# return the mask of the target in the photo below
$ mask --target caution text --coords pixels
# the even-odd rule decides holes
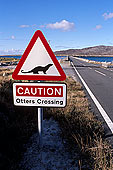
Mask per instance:
[[[17,85],[16,88],[16,96],[32,96],[36,97],[34,96],[39,97],[63,97],[63,87],[61,86],[30,86],[20,85],[22,86],[18,85],[20,86]]]

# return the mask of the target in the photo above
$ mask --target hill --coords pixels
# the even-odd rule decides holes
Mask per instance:
[[[109,46],[99,45],[101,46],[87,47],[89,48],[77,49],[72,49],[57,51],[55,51],[55,55],[113,55],[113,46]]]

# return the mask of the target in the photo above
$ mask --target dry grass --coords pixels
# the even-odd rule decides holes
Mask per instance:
[[[4,63],[11,62],[15,62],[20,60],[15,58],[12,58],[8,57],[10,58],[4,57],[0,57],[0,62],[2,63],[6,62]]]
[[[1,84],[0,91],[0,169],[9,169],[13,170],[17,169],[18,162],[21,158],[21,155],[24,150],[24,144],[26,144],[29,138],[37,129],[37,111],[35,107],[15,107],[13,104],[13,96],[12,89],[13,81],[6,78],[6,82],[3,78],[2,80],[0,86]]]
[[[79,147],[80,155],[79,165],[82,170],[83,164],[85,164],[86,170],[90,169],[93,170],[111,170],[113,169],[112,164],[113,162],[112,151],[109,144],[106,143],[103,139],[104,134],[104,130],[100,121],[97,120],[94,115],[90,110],[90,105],[82,89],[82,86],[78,83],[71,79],[73,78],[68,77],[66,81],[68,93],[67,101],[67,105],[64,109],[58,108],[52,108],[48,111],[49,110],[45,110],[56,119],[58,120],[61,126],[64,137],[69,139],[69,143],[75,147],[76,147],[76,143]],[[85,155],[85,160],[84,157],[84,153]]]
[[[44,109],[45,113],[44,114],[46,118],[52,116],[59,121],[62,131],[64,138],[68,140],[70,147],[75,148],[79,148],[78,152],[80,156],[78,161],[79,169],[84,170],[113,170],[112,164],[113,162],[112,151],[109,144],[103,140],[104,131],[100,122],[96,119],[94,115],[90,110],[90,106],[85,94],[82,89],[82,86],[78,83],[73,80],[69,76],[65,81],[67,85],[68,94],[67,101],[67,106],[64,108],[56,108]],[[13,82],[7,75],[5,78],[1,76],[0,101],[0,140],[0,156],[0,169],[6,168],[6,163],[8,168],[13,165],[13,169],[17,169],[15,162],[20,159],[21,153],[23,149],[23,144],[25,144],[28,139],[37,128],[37,113],[36,115],[37,109],[34,107],[13,107],[12,86]]]
[[[110,146],[107,142],[102,140],[102,138],[95,140],[95,146],[90,149],[92,156],[94,159],[94,170],[113,170],[113,152]]]
[[[1,84],[6,83],[4,82],[8,81],[12,79],[12,74],[14,70],[14,69],[0,68],[0,86],[1,88]]]

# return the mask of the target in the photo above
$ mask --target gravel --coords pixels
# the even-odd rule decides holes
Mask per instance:
[[[68,144],[62,139],[61,132],[60,128],[57,122],[51,118],[52,119],[47,120],[43,120],[43,136],[42,134],[43,145],[40,149],[39,146],[39,144],[38,133],[35,133],[30,139],[28,144],[27,145],[27,151],[24,153],[23,158],[20,163],[20,169],[23,170],[78,170],[78,163],[77,158],[78,154],[73,151],[69,151],[69,150],[66,145]]]
[[[27,151],[24,154],[19,166],[19,169],[24,170],[78,170],[78,155],[74,150],[69,151],[69,148],[67,143],[62,137],[62,133],[59,126],[58,122],[57,122],[51,118],[52,119],[47,120],[43,120],[43,127],[42,140],[43,144],[42,147],[39,147],[39,142],[38,133],[35,133],[30,139],[26,147],[27,147]],[[73,77],[76,81],[76,77],[75,77],[73,68],[70,66],[68,62],[61,63],[66,75]]]

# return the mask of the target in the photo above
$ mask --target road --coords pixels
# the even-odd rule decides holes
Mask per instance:
[[[84,89],[86,89],[88,97],[90,100],[93,107],[93,111],[95,112],[97,117],[102,120],[106,131],[106,135],[108,136],[112,136],[113,134],[113,68],[103,68],[99,65],[88,63],[87,62],[76,59],[74,57],[70,57],[70,59],[75,70],[75,74],[78,76],[80,81],[82,82]]]

